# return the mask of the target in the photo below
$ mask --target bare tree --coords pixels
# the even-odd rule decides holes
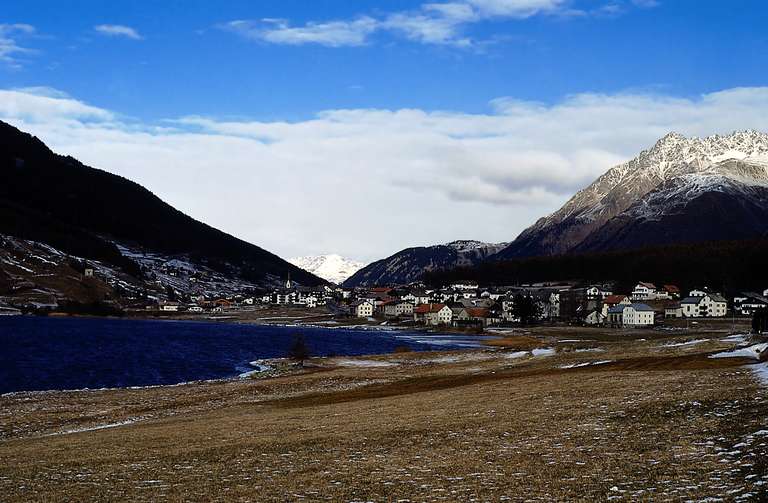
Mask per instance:
[[[292,346],[289,350],[289,357],[293,360],[297,361],[302,368],[304,365],[304,361],[310,357],[310,351],[302,334],[295,334]]]

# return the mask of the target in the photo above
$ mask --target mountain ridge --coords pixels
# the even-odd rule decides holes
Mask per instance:
[[[667,211],[680,211],[679,195],[694,192],[703,188],[702,181],[711,181],[718,177],[738,182],[740,186],[732,191],[735,198],[746,193],[741,186],[760,187],[768,186],[768,135],[754,130],[745,130],[726,135],[714,135],[704,138],[687,138],[677,133],[670,133],[661,138],[649,149],[643,150],[636,158],[612,168],[574,196],[560,209],[541,219],[525,230],[504,250],[497,254],[497,259],[545,255],[556,255],[577,251],[603,251],[625,247],[621,242],[611,243],[603,231],[602,239],[589,238],[616,217],[630,219],[633,211],[638,219],[638,204],[655,198],[657,216],[664,216]],[[666,183],[678,183],[678,195],[668,195],[667,208],[661,201],[664,191],[670,189]],[[714,228],[711,234],[702,236],[707,240],[735,238],[740,236],[719,235]],[[758,226],[752,233],[744,232],[744,237],[758,237],[765,231]],[[762,191],[756,190],[758,206],[764,206]],[[707,192],[699,190],[697,197]],[[714,190],[715,184],[708,187]]]
[[[424,273],[458,267],[466,267],[475,265],[487,259],[505,247],[507,243],[495,244],[472,240],[457,240],[447,243],[438,245],[406,248],[386,258],[372,263],[357,272],[342,284],[346,287],[405,284],[419,281]]]

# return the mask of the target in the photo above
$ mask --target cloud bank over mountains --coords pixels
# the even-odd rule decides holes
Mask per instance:
[[[551,211],[612,166],[630,158],[671,130],[698,137],[748,128],[768,131],[768,87],[734,88],[690,98],[634,93],[606,94],[578,93],[551,105],[502,97],[490,103],[488,113],[474,114],[448,111],[365,109],[327,110],[297,123],[189,116],[148,124],[81,101],[58,90],[40,87],[0,90],[0,118],[39,137],[60,153],[72,155],[88,164],[133,179],[191,215],[285,256],[336,252],[362,260],[372,260],[409,246],[470,238],[493,242],[511,240],[535,219]]]

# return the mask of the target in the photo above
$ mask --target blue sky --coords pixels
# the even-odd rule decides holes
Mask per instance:
[[[5,87],[52,86],[95,105],[148,119],[192,114],[280,119],[304,118],[320,110],[340,108],[402,108],[445,109],[475,112],[487,110],[489,101],[502,95],[550,103],[577,92],[613,92],[643,88],[686,97],[725,88],[764,83],[768,72],[764,56],[768,51],[768,31],[761,26],[768,17],[768,4],[761,1],[670,0],[657,2],[603,1],[562,2],[562,9],[579,9],[581,13],[545,12],[525,18],[492,16],[457,26],[458,37],[471,37],[475,47],[463,48],[446,43],[418,42],[392,30],[375,31],[360,45],[333,47],[320,43],[293,45],[266,42],[221,28],[235,20],[287,19],[296,28],[310,22],[353,21],[366,15],[378,21],[398,11],[417,16],[423,1],[228,1],[212,3],[206,0],[162,1],[8,1],[4,2],[1,22],[30,24],[37,30],[36,36],[19,36],[18,44],[38,52],[18,55],[23,68],[1,70],[0,79]],[[93,27],[105,24],[132,27],[143,39],[98,34]]]
[[[133,178],[192,215],[286,256],[336,252],[369,261],[405,247],[458,239],[510,240],[536,218],[553,210],[600,173],[635,154],[672,128],[696,136],[766,126],[764,105],[768,75],[768,3],[758,0],[397,0],[164,1],[6,0],[0,13],[0,118],[38,134],[58,151],[74,155],[95,166]],[[427,231],[412,224],[413,208],[431,222],[447,213],[466,216]],[[344,214],[352,226],[316,226],[318,212],[330,220]],[[278,210],[280,225],[266,224],[262,215]],[[364,230],[376,220],[376,232]],[[201,189],[200,176],[211,178]]]

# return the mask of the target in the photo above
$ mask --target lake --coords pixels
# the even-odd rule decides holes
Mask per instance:
[[[191,381],[234,377],[255,369],[248,363],[259,359],[285,357],[297,332],[302,334],[313,356],[349,356],[390,353],[400,346],[416,351],[445,350],[480,346],[482,339],[468,336],[434,335],[404,331],[300,327],[284,327],[205,322],[78,318],[56,318],[17,316],[0,316],[0,394],[17,391],[89,389],[175,384]]]

